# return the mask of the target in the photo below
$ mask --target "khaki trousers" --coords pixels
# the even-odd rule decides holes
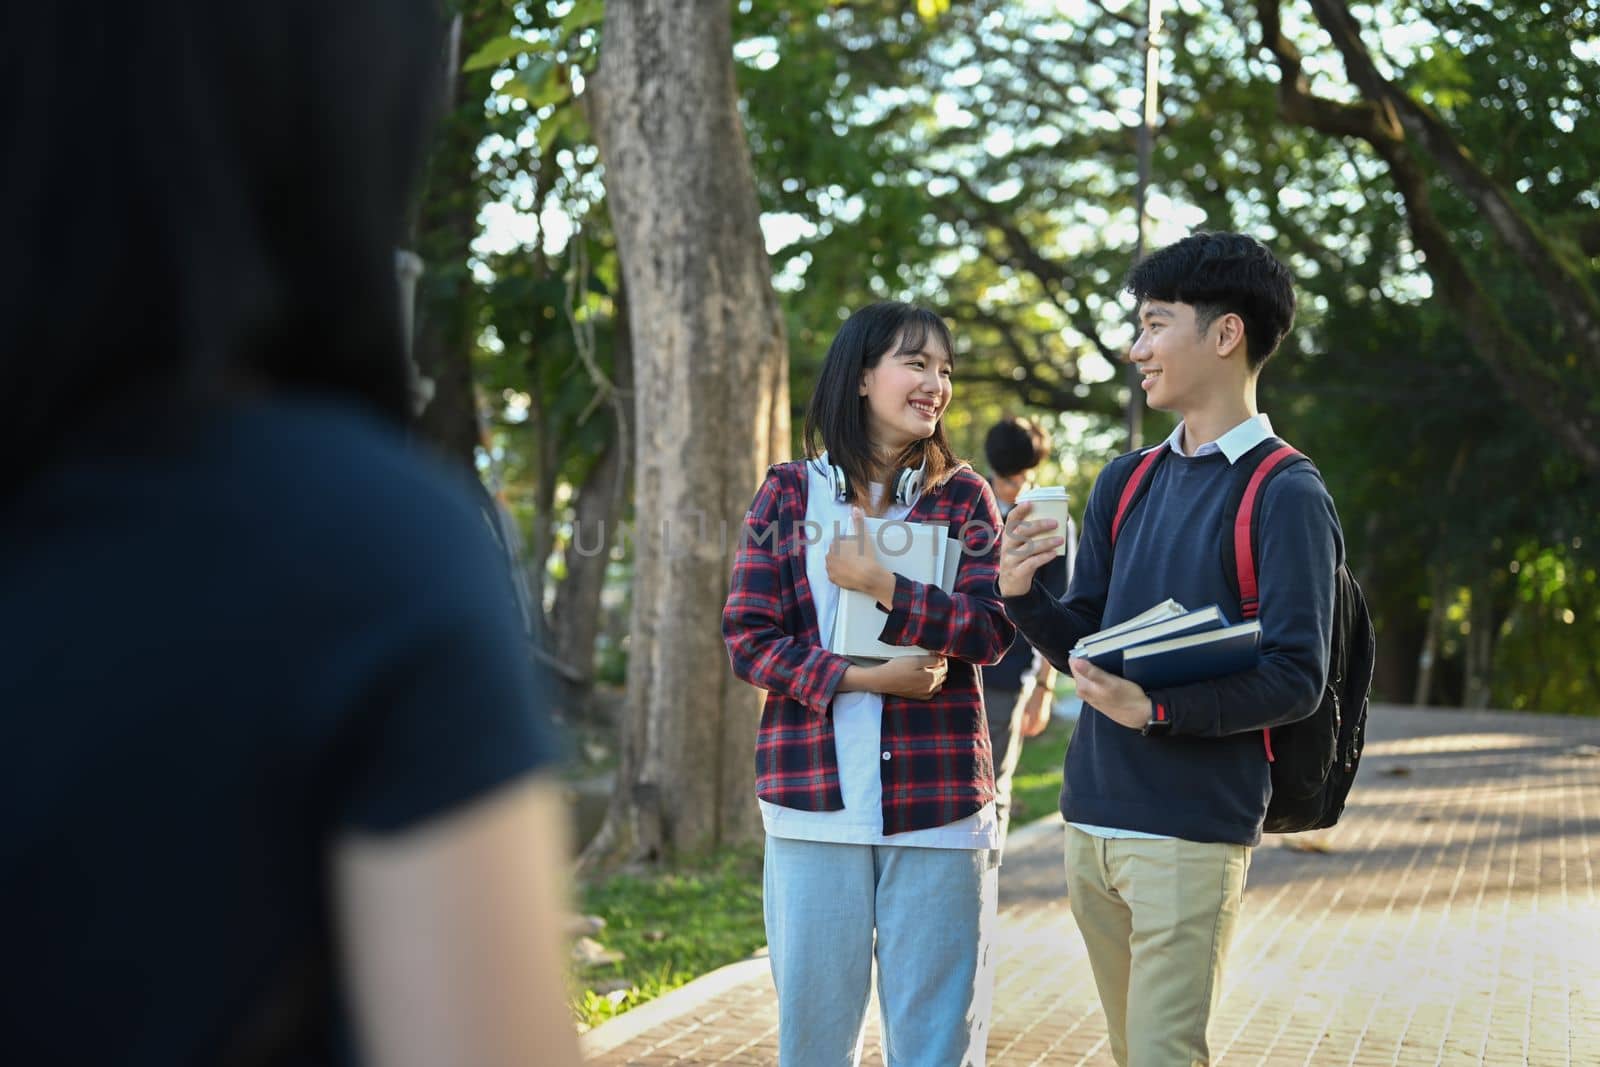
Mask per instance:
[[[1119,1067],[1203,1067],[1211,1062],[1207,1030],[1220,997],[1224,960],[1238,920],[1250,856],[1248,846],[1167,839],[1100,838],[1067,826],[1066,869],[1070,905],[1085,944],[1108,1025],[1110,1050]]]

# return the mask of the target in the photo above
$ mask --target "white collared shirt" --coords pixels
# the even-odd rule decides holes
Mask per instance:
[[[1201,445],[1190,456],[1185,450],[1185,425],[1181,420],[1165,442],[1174,455],[1185,458],[1197,458],[1220,451],[1225,454],[1230,465],[1236,462],[1252,448],[1273,435],[1273,430],[1269,417],[1264,413],[1258,413],[1232,428],[1215,440]]]

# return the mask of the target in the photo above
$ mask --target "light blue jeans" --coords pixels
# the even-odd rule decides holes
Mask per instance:
[[[997,851],[838,844],[767,836],[764,869],[764,909],[771,968],[778,995],[780,1067],[854,1067],[859,1062],[874,954],[877,962],[884,1059],[888,1067],[983,1067],[989,1027],[993,981],[992,940],[996,919]]]

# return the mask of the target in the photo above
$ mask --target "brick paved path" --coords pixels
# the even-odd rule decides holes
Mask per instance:
[[[1255,853],[1216,1036],[1218,1064],[1405,1064],[1600,1065],[1600,854],[1600,720],[1380,707],[1372,712],[1369,744],[1350,807],[1338,828],[1296,838],[1270,838]],[[989,1062],[997,1066],[1111,1064],[1092,979],[1063,894],[1059,826],[1029,829],[1002,869],[998,975]],[[776,1064],[776,1010],[765,964],[742,963],[601,1027],[584,1039],[595,1064]],[[869,1029],[863,1063],[881,1064],[875,1021]]]

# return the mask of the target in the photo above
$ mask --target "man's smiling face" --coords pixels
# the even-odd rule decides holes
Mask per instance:
[[[1195,405],[1212,384],[1211,375],[1218,357],[1210,335],[1216,323],[1203,328],[1199,326],[1194,305],[1148,299],[1141,304],[1139,315],[1140,332],[1130,352],[1130,358],[1142,375],[1141,386],[1152,409],[1167,411],[1182,411]]]

